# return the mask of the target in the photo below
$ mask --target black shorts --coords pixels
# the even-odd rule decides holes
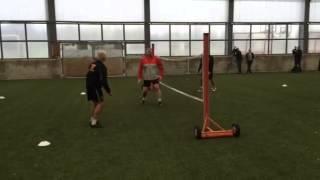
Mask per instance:
[[[157,80],[144,80],[143,85],[143,87],[150,87],[151,85],[152,83],[152,85],[159,84],[159,79],[155,79]]]
[[[87,87],[87,97],[88,101],[99,102],[103,102],[104,98],[103,100],[103,93],[101,88],[91,87]]]

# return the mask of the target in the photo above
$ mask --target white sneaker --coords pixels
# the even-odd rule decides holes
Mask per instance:
[[[143,98],[141,100],[141,104],[145,104],[145,100],[147,99]]]
[[[97,120],[95,118],[91,117],[90,120],[90,122],[91,126],[95,126],[97,124]]]

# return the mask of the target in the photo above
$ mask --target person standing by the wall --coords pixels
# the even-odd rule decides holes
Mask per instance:
[[[236,58],[237,48],[238,47],[234,46],[231,53],[232,57],[230,63],[228,65],[228,69],[231,69],[233,66],[233,62],[236,62]]]
[[[302,55],[302,51],[300,47],[295,47],[292,51],[292,52],[294,59],[294,66],[292,70],[291,71],[291,72],[296,73],[302,72],[301,63]]]
[[[296,45],[292,51],[293,58],[294,62],[294,66],[291,71],[292,72],[296,72],[296,61],[295,56],[297,51],[297,47]]]
[[[254,53],[251,51],[251,50],[250,48],[246,54],[247,69],[247,73],[252,73],[251,68],[251,66],[255,57]]]
[[[237,63],[238,73],[241,74],[242,72],[241,66],[242,62],[242,54],[240,50],[238,49],[240,48],[236,48],[235,52],[236,62]]]

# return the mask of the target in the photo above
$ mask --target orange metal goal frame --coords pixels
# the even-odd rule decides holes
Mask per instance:
[[[215,121],[210,117],[210,105],[209,96],[208,81],[209,61],[210,41],[210,37],[209,33],[204,33],[203,38],[203,44],[202,65],[202,84],[203,112],[203,125],[201,129],[200,128],[196,126],[194,129],[194,134],[196,138],[201,139],[213,138],[224,137],[238,137],[240,134],[240,126],[237,124],[232,124],[232,128],[227,130],[223,128]]]

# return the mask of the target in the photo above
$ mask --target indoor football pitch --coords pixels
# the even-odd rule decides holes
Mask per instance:
[[[205,179],[320,179],[320,73],[315,72],[301,74],[279,73],[235,74],[215,75],[217,91],[211,95],[211,116],[225,128],[230,128],[233,122],[241,125],[241,137],[198,140],[194,138],[193,127],[202,125],[202,104],[194,100],[163,87],[163,106],[158,106],[155,95],[150,94],[145,105],[140,104],[141,89],[136,78],[109,78],[113,96],[105,96],[105,108],[100,118],[103,128],[93,129],[89,127],[89,104],[84,96],[79,95],[85,90],[85,79],[0,81],[0,96],[6,96],[0,102],[0,179],[46,180],[75,179],[135,179],[139,180],[172,179],[176,180]],[[200,97],[199,88],[200,75],[186,75],[184,76],[165,76],[164,82],[184,92]],[[38,148],[37,143],[44,140],[51,142],[50,146]],[[287,83],[287,87],[281,86]]]

